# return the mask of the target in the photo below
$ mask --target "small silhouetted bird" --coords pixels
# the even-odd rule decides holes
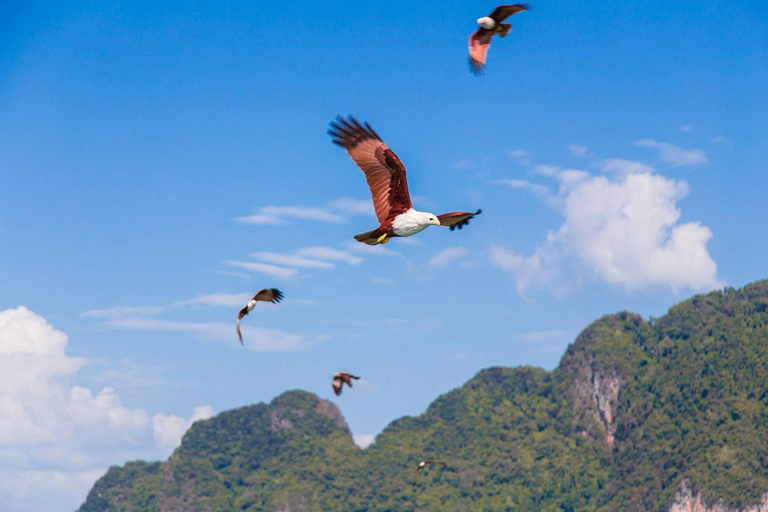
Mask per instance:
[[[352,375],[346,372],[338,372],[334,374],[333,379],[332,385],[334,392],[337,396],[341,395],[343,386],[344,382],[352,389],[352,379],[359,380],[360,377]]]
[[[277,289],[262,289],[248,302],[244,308],[239,311],[237,319],[237,332],[241,345],[243,345],[243,339],[240,324],[241,319],[252,311],[256,305],[258,301],[262,301],[274,303],[280,302],[283,298],[283,293]]]
[[[470,38],[469,44],[470,66],[471,71],[476,75],[482,75],[484,72],[487,52],[494,34],[504,37],[509,33],[512,28],[512,24],[508,23],[502,23],[506,18],[518,12],[528,10],[532,8],[530,4],[524,3],[497,6],[491,14],[487,16],[479,18],[476,22],[481,26]]]
[[[416,483],[416,478],[420,470],[424,468],[428,465],[445,465],[445,463],[443,462],[432,460],[427,460],[419,463],[415,471],[413,485],[417,484]]]

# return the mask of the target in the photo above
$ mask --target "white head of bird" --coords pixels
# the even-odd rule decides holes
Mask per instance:
[[[246,306],[246,314],[251,312],[255,307],[257,303],[257,301],[255,300],[250,300]]]
[[[431,225],[440,225],[440,221],[435,214],[427,212],[422,212],[411,209],[397,216],[393,221],[392,226],[394,233],[400,236],[410,236],[422,231]]]
[[[496,24],[496,22],[490,17],[486,16],[478,19],[477,22],[482,28],[489,30],[494,28]]]
[[[425,461],[421,461],[423,462],[420,462],[418,467],[421,468],[422,468],[426,466],[426,462]]]

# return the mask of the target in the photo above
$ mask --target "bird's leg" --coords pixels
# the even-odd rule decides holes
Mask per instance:
[[[384,244],[388,242],[390,240],[387,238],[388,236],[386,233],[382,235],[377,239],[378,244],[379,243]]]

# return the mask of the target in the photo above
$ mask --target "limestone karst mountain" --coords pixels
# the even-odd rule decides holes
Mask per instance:
[[[443,510],[768,512],[768,281],[758,282],[739,290],[729,289],[696,296],[671,308],[668,314],[651,322],[626,311],[601,318],[585,329],[568,349],[557,368],[550,372],[530,367],[485,369],[461,387],[437,398],[421,416],[400,418],[389,425],[366,451],[356,447],[338,407],[304,391],[288,391],[269,403],[240,408],[194,424],[168,462],[133,462],[109,470],[94,486],[80,511],[284,511]],[[421,460],[434,455],[450,463],[426,473],[412,486],[412,469]]]

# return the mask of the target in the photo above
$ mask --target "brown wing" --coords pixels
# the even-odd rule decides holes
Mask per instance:
[[[504,20],[508,17],[518,12],[529,10],[533,7],[527,3],[519,3],[517,4],[507,5],[503,5],[497,6],[494,11],[488,16],[498,23]]]
[[[470,219],[477,215],[481,214],[483,210],[479,209],[475,213],[465,212],[453,212],[440,215],[437,216],[441,226],[449,227],[452,231],[456,229],[461,229],[468,224]]]
[[[341,395],[343,386],[342,382],[340,379],[334,378],[332,384],[332,385],[334,392],[337,396]]]
[[[412,208],[406,177],[406,169],[398,157],[380,138],[367,122],[361,125],[352,115],[345,119],[340,116],[331,123],[328,132],[334,143],[345,149],[365,174],[372,197],[377,218],[382,226],[396,216]]]
[[[241,319],[247,314],[247,308],[244,308],[239,311],[237,319],[237,331],[238,335],[241,345],[244,345],[243,338],[242,336],[240,323]]]
[[[276,289],[261,289],[252,299],[252,300],[269,302],[274,303],[278,303],[283,299],[284,295],[280,290]]]
[[[494,31],[480,27],[470,38],[469,43],[469,61],[471,71],[477,76],[482,75],[484,72],[487,53]]]

